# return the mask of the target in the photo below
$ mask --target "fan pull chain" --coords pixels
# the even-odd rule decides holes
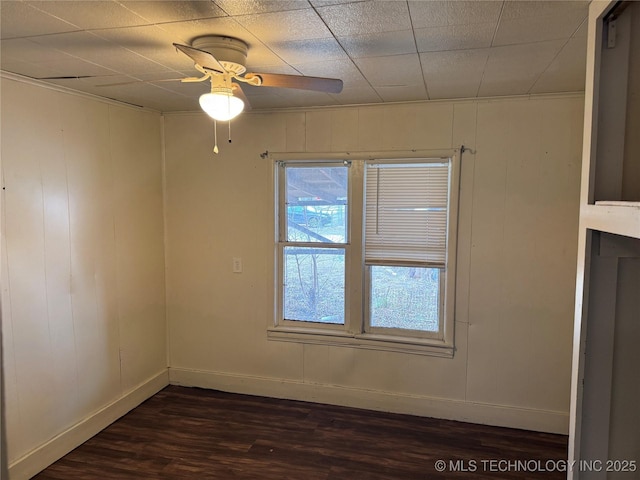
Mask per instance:
[[[232,143],[231,136],[231,120],[228,121],[229,131],[229,135],[228,142],[231,143]]]
[[[214,146],[213,150],[214,154],[218,154],[219,152],[218,146],[217,143],[217,123],[215,119],[214,120]]]

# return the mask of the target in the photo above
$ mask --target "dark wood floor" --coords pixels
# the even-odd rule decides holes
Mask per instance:
[[[563,436],[434,419],[301,402],[280,400],[183,387],[169,386],[35,477],[40,480],[53,479],[243,479],[258,480],[278,479],[306,480],[471,479],[566,479],[566,473],[551,470],[549,460],[564,460],[567,454],[567,437]],[[446,468],[441,473],[436,470],[436,460],[444,460]],[[522,460],[519,467],[513,460]]]

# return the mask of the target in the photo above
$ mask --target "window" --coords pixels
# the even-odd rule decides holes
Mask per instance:
[[[430,159],[315,161],[279,161],[277,171],[277,267],[276,319],[269,331],[270,337],[285,340],[319,343],[333,343],[453,356],[453,304],[455,280],[455,249],[457,218],[457,165],[455,157]]]
[[[306,166],[291,165],[283,168],[283,193],[284,207],[280,210],[287,213],[282,219],[281,243],[282,273],[282,300],[283,304],[282,319],[292,321],[337,324],[344,324],[345,314],[345,257],[347,250],[347,220],[346,216],[347,198],[348,166],[340,165]]]
[[[383,162],[367,163],[365,174],[365,263],[367,276],[368,312],[365,330],[373,332],[403,334],[409,333],[421,336],[437,336],[442,326],[442,303],[444,290],[441,286],[446,260],[447,207],[448,203],[449,162],[431,162],[393,163]]]

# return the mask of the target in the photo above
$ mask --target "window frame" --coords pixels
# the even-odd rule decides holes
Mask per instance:
[[[350,209],[347,208],[345,235],[345,242],[341,243],[307,242],[296,242],[288,240],[288,235],[286,191],[286,166],[310,168],[319,167],[351,167],[351,162],[331,160],[323,161],[295,161],[277,162],[276,194],[278,199],[276,206],[276,220],[277,224],[276,235],[277,254],[276,259],[277,276],[276,281],[276,320],[275,325],[295,330],[332,331],[338,330],[347,326],[348,309],[350,300],[347,294],[347,275],[350,270],[351,247],[350,243],[352,223]],[[289,320],[284,318],[284,248],[294,246],[313,248],[344,249],[345,275],[344,312],[344,324],[327,323],[296,320]],[[351,176],[347,173],[347,207],[351,198]]]
[[[458,201],[459,193],[459,184],[456,182],[454,191],[454,179],[459,179],[459,171],[456,159],[460,157],[456,155],[446,158],[449,164],[447,198],[447,222],[445,262],[442,267],[418,262],[390,261],[363,261],[365,273],[364,282],[364,290],[365,312],[363,329],[364,333],[396,337],[409,335],[416,338],[431,339],[453,345],[453,314],[454,302],[447,302],[451,297],[455,297],[455,264],[457,244]],[[370,307],[371,301],[371,266],[396,266],[437,268],[441,271],[439,277],[439,300],[438,331],[434,332],[394,328],[375,327],[371,325]],[[365,161],[365,166],[375,164],[383,165],[404,164],[443,163],[443,158],[418,158],[386,158],[369,160]],[[364,209],[363,212],[363,228],[365,228],[364,223]],[[453,267],[453,275],[448,271]],[[366,183],[366,176],[362,179]]]
[[[334,345],[418,354],[452,358],[455,350],[454,338],[457,240],[460,186],[460,151],[456,150],[394,152],[393,158],[389,158],[389,152],[312,154],[308,153],[269,153],[269,158],[273,160],[274,178],[274,189],[275,265],[274,314],[267,327],[267,336],[271,340],[313,344]],[[410,162],[429,161],[448,161],[450,166],[448,198],[448,217],[445,274],[439,277],[445,292],[440,296],[442,316],[442,327],[437,335],[423,334],[415,330],[366,328],[368,320],[370,272],[364,258],[364,220],[365,212],[364,191],[366,162],[396,161],[400,162]],[[283,186],[285,165],[316,166],[327,166],[332,165],[349,165],[346,244],[334,244],[334,248],[345,248],[345,309],[344,324],[325,324],[302,321],[289,321],[283,319],[284,298],[283,273],[284,262],[283,251],[286,242],[280,242],[286,228],[286,216],[285,190]],[[326,244],[314,242],[311,248]]]

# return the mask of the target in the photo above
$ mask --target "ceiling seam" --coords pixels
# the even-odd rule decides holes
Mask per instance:
[[[555,56],[551,60],[545,68],[536,78],[531,86],[527,91],[527,94],[531,94],[533,89],[543,75],[548,71],[550,67],[562,52],[568,44],[575,36],[584,23],[588,21],[588,15],[586,15],[574,30],[571,35],[557,52]]]
[[[427,82],[425,76],[424,68],[422,62],[422,58],[417,45],[417,41],[415,33],[415,29],[413,23],[413,19],[411,13],[411,11],[408,0],[405,2],[407,8],[409,20],[411,28],[412,36],[417,55],[424,87],[427,99],[427,100],[431,99]]]
[[[311,4],[311,8],[313,9],[315,13],[325,26],[331,34],[333,39],[334,39],[349,60],[376,95],[381,102],[385,101],[380,95],[375,88],[369,81],[366,75],[362,71],[353,58],[349,54],[344,47],[336,35],[324,19],[321,14],[315,6],[316,5]],[[362,3],[360,2],[350,2],[353,3]]]
[[[489,49],[485,63],[482,70],[482,75],[476,91],[475,97],[479,97],[481,88],[483,84],[488,63],[489,59],[491,56],[491,51],[490,49],[494,47],[494,43],[500,24],[504,10],[505,4],[504,0],[501,5],[499,14],[496,23],[496,27],[493,34],[490,44]]]
[[[545,68],[540,72],[534,80],[531,86],[527,90],[527,94],[530,94],[537,83],[540,79],[549,69],[556,59],[564,49],[572,38],[570,36],[565,42],[558,50],[551,60],[549,62]]]

